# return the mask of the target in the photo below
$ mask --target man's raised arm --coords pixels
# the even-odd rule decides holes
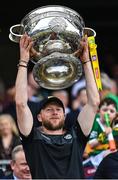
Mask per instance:
[[[22,134],[26,136],[30,134],[33,124],[33,118],[30,110],[27,104],[28,98],[27,78],[27,67],[30,57],[30,53],[29,53],[33,43],[32,42],[30,36],[29,38],[26,34],[22,36],[20,40],[20,58],[18,66],[18,70],[15,87],[16,88],[16,92],[15,99],[16,104],[17,120],[19,129]]]
[[[81,44],[82,48],[82,53],[80,54],[80,58],[83,64],[84,72],[85,72],[86,86],[88,102],[87,103],[83,108],[78,117],[78,121],[80,125],[83,132],[86,136],[89,135],[90,132],[92,128],[95,116],[97,112],[98,106],[100,102],[99,92],[98,91],[95,80],[89,55],[88,42],[87,36],[85,36],[82,40]]]

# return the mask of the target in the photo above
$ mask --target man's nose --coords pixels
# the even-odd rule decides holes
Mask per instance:
[[[55,109],[53,109],[53,114],[57,114],[57,110]]]
[[[30,172],[29,166],[27,164],[25,168],[25,169]]]

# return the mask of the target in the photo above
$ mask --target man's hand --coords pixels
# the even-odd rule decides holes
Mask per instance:
[[[76,52],[75,51],[73,55],[80,58],[82,62],[83,63],[89,60],[89,54],[88,41],[87,35],[85,35],[80,42],[80,47]]]
[[[20,42],[20,60],[26,61],[28,64],[30,57],[30,49],[32,48],[33,42],[31,39],[31,37],[30,37],[26,34],[25,34],[21,37]]]
[[[83,63],[87,61],[88,59],[89,61],[89,54],[88,41],[87,35],[85,35],[82,39],[80,43],[80,47],[82,50],[80,54],[80,58]]]

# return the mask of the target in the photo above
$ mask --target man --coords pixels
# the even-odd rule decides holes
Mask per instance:
[[[30,52],[32,48],[33,41],[32,43],[30,36],[29,38],[26,34],[21,37],[20,43],[20,58],[18,72],[16,80],[16,95],[15,99],[16,103],[17,115],[18,124],[22,139],[22,143],[25,151],[27,161],[31,171],[32,178],[35,179],[57,179],[57,178],[61,179],[68,178],[68,179],[75,178],[83,178],[82,156],[87,139],[92,127],[95,115],[96,114],[99,102],[99,94],[96,85],[91,65],[89,58],[88,41],[86,36],[82,39],[81,44],[81,49],[80,58],[83,64],[86,80],[87,86],[88,102],[79,115],[78,120],[78,125],[76,129],[71,128],[67,130],[62,127],[64,127],[65,113],[64,107],[62,101],[55,97],[48,98],[41,103],[41,107],[39,111],[38,118],[42,123],[42,127],[36,129],[33,125],[33,117],[27,103],[28,98],[27,93],[27,64],[30,58]]]
[[[26,180],[31,179],[29,180],[33,179],[31,178],[31,174],[29,168],[29,166],[27,164],[24,151],[22,145],[19,145],[15,147],[12,152],[11,168],[13,172],[12,174],[4,178],[7,179],[13,179],[17,180],[20,179],[18,180],[22,179]]]

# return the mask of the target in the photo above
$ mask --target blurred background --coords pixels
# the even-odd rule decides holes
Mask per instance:
[[[95,40],[97,45],[97,50],[99,63],[101,72],[101,76],[103,88],[100,93],[101,99],[105,97],[109,93],[116,95],[117,103],[118,103],[118,60],[118,40],[117,36],[118,28],[118,17],[117,13],[118,9],[118,0],[40,0],[8,1],[4,0],[0,6],[0,175],[0,179],[3,179],[4,173],[8,176],[12,171],[10,165],[11,157],[11,153],[14,147],[21,143],[19,138],[19,134],[17,128],[17,120],[14,97],[15,97],[15,85],[14,87],[17,71],[17,66],[19,59],[19,44],[13,42],[9,39],[10,27],[16,24],[20,24],[22,20],[28,13],[36,8],[47,5],[60,5],[69,7],[79,13],[83,17],[86,27],[90,27],[96,31],[96,36]],[[85,79],[80,80],[72,86],[67,89],[58,91],[53,91],[51,92],[38,86],[33,78],[32,73],[29,73],[28,78],[28,104],[33,114],[35,126],[39,126],[40,125],[37,119],[37,113],[39,109],[40,101],[42,99],[46,96],[51,95],[55,96],[61,99],[65,106],[66,118],[65,125],[69,127],[76,124],[76,120],[78,115],[83,107],[87,102]],[[4,143],[4,139],[7,140],[8,144]],[[86,178],[91,179],[87,175]],[[86,152],[83,158],[85,159]],[[2,170],[3,171],[3,175],[1,175]],[[90,172],[90,169],[87,170]]]
[[[33,10],[38,7],[46,5],[62,5],[67,6],[77,11],[83,18],[87,27],[89,27],[93,28],[96,32],[97,36],[96,37],[96,41],[99,61],[101,70],[103,69],[106,72],[111,76],[114,76],[111,71],[115,71],[116,70],[111,70],[111,64],[118,64],[117,63],[118,54],[117,46],[118,18],[117,14],[118,8],[118,1],[116,0],[88,0],[77,0],[79,1],[71,0],[33,0],[27,1],[29,0],[25,0],[23,1],[2,1],[3,5],[0,6],[0,77],[4,80],[6,88],[7,88],[13,84],[14,84],[15,79],[17,70],[17,65],[16,67],[19,57],[19,45],[10,41],[8,35],[9,37],[9,30],[12,25],[19,24],[24,16],[32,10]],[[115,66],[116,69],[116,65]]]

